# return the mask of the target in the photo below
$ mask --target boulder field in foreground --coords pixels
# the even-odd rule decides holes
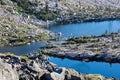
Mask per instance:
[[[1,55],[0,58],[0,80],[116,80],[112,78],[108,78],[110,79],[104,77],[100,75],[85,74],[81,74],[76,71],[72,69],[62,68],[64,67],[59,67],[54,64],[47,61],[48,57],[44,55],[42,56],[38,55],[40,54],[36,54],[32,55],[34,54],[27,56],[16,56],[12,54],[12,55],[10,54],[6,54],[8,55]]]

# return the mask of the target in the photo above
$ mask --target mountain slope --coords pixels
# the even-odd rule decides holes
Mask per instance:
[[[35,22],[35,19],[30,18],[30,16],[23,13],[18,12],[17,8],[19,8],[18,6],[11,1],[7,0],[3,0],[4,2],[4,3],[2,2],[0,6],[0,44],[3,45],[19,45],[27,43],[33,41],[31,40],[37,41],[47,39],[47,36],[46,36],[48,33],[48,31],[41,28],[41,24],[36,20]]]
[[[43,36],[46,35],[46,36],[48,35],[48,31],[46,31],[43,29],[41,29],[41,26],[44,26],[48,24],[58,24],[71,23],[89,21],[97,21],[115,19],[119,19],[120,17],[120,4],[119,0],[1,0],[0,3],[0,30],[1,34],[0,44],[13,45],[27,43],[32,41],[33,40],[37,41],[46,39],[47,37]]]

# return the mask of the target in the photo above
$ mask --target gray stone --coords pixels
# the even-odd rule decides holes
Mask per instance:
[[[64,80],[65,78],[65,70],[67,69],[63,68],[62,67],[62,72],[61,73],[53,72],[44,74],[44,79],[49,80]]]
[[[81,80],[80,74],[76,71],[72,69],[67,69],[65,73],[65,80]]]
[[[0,60],[0,80],[19,80],[19,77],[15,69],[12,68],[12,65],[11,65],[7,63],[5,63]]]

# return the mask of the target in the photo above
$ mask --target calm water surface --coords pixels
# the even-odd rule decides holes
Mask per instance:
[[[42,47],[46,45],[46,42],[35,42],[37,43],[32,43],[29,45],[18,46],[12,47],[0,47],[0,52],[4,53],[5,52],[11,52],[16,54],[17,55],[23,55],[29,53],[38,51],[40,47]]]
[[[120,64],[117,63],[111,64],[103,62],[83,62],[75,60],[65,59],[67,58],[63,59],[52,57],[51,57],[49,61],[54,63],[58,65],[59,66],[69,68],[75,69],[77,71],[82,73],[93,74],[99,74],[103,75],[107,77],[112,77],[119,78],[120,80]]]
[[[96,22],[92,22],[76,24],[61,25],[57,25],[55,26],[49,27],[49,31],[50,30],[54,32],[61,32],[62,34],[62,38],[68,38],[72,36],[76,36],[79,37],[77,36],[93,35],[99,35],[103,34],[106,30],[110,33],[113,32],[117,32],[120,27],[120,21],[118,21],[114,20],[116,21],[112,21]],[[63,59],[51,57],[49,61],[54,63],[58,65],[59,66],[63,67],[72,68],[82,73],[83,73],[100,74],[105,76],[107,77],[111,77],[120,78],[120,64],[113,64],[111,65],[107,63],[103,62],[84,62],[78,61],[67,59]],[[26,54],[32,52],[36,52],[41,47],[45,46],[47,44],[44,42],[39,42],[37,43],[33,43],[29,45],[20,46],[14,47],[0,47],[0,52],[12,52],[18,55],[21,55]]]
[[[76,24],[72,24],[62,25],[58,25],[50,27],[49,26],[49,30],[53,31],[54,32],[61,32],[62,33],[62,37],[65,38],[72,37],[70,36],[75,36],[79,37],[79,36],[94,35],[98,35],[98,36],[102,34],[107,30],[109,33],[113,32],[117,32],[118,30],[119,28],[120,30],[120,21],[118,21],[114,20],[116,21],[111,21],[97,22],[91,22]]]

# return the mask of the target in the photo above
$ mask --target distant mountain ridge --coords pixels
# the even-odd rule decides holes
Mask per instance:
[[[30,15],[33,17],[37,17],[38,19],[46,21],[47,20],[54,20],[58,18],[62,18],[63,16],[68,17],[71,15],[72,15],[88,16],[89,17],[90,15],[93,16],[93,13],[98,15],[99,17],[99,15],[103,15],[103,13],[108,13],[108,15],[113,12],[117,12],[118,13],[120,9],[120,1],[118,0],[1,0],[1,4],[3,5],[7,5],[13,7],[14,9],[15,10],[20,13],[23,13],[27,15],[29,14]],[[82,15],[85,14],[87,15]]]

